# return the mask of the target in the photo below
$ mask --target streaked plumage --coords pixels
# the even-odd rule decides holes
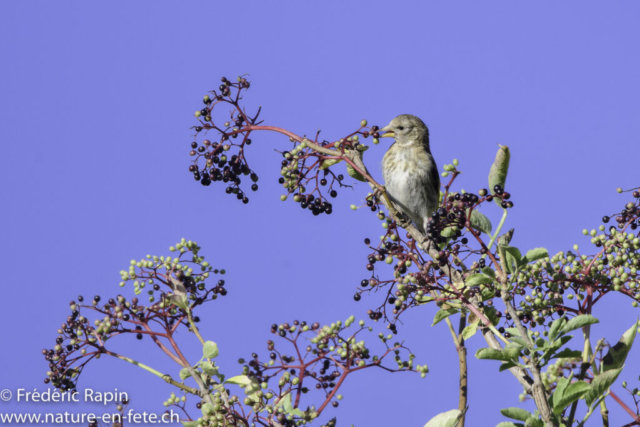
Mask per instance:
[[[380,130],[388,132],[381,136],[390,136],[395,138],[395,142],[389,149],[383,159],[382,166],[387,194],[398,210],[408,216],[424,234],[431,214],[437,209],[440,186],[438,169],[429,147],[429,132],[427,127],[419,118],[412,115],[404,114],[393,119],[389,125]]]

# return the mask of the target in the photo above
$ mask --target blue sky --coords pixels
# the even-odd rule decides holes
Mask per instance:
[[[580,230],[599,226],[602,215],[616,212],[628,199],[615,193],[615,187],[638,187],[638,145],[640,106],[638,2],[567,1],[562,3],[369,1],[331,2],[56,2],[3,2],[0,6],[1,109],[0,144],[2,212],[1,245],[5,302],[2,311],[0,389],[41,388],[47,368],[39,350],[52,345],[58,326],[68,315],[67,302],[79,295],[116,295],[120,269],[148,253],[163,255],[181,237],[198,241],[211,264],[227,269],[228,296],[201,313],[203,333],[221,346],[220,362],[230,374],[240,369],[235,361],[258,350],[265,352],[271,324],[297,319],[325,323],[355,315],[358,319],[379,302],[375,295],[356,303],[351,298],[361,279],[367,277],[365,236],[376,240],[382,229],[373,216],[348,206],[361,203],[368,190],[362,185],[341,193],[334,203],[334,215],[316,218],[279,199],[279,153],[287,141],[271,133],[253,137],[253,165],[261,176],[260,189],[246,206],[225,195],[223,186],[199,187],[187,171],[194,111],[200,108],[202,96],[219,85],[219,78],[248,73],[253,85],[245,98],[249,112],[261,105],[266,123],[310,135],[321,129],[328,140],[355,129],[362,118],[381,126],[400,113],[416,114],[430,126],[432,151],[440,167],[458,157],[462,169],[461,186],[471,192],[483,187],[498,144],[509,145],[513,157],[507,187],[515,204],[507,225],[516,229],[515,244],[523,248],[545,246],[552,252],[589,243]],[[423,425],[432,415],[458,406],[456,354],[444,325],[430,328],[434,307],[410,311],[399,335],[432,372],[422,381],[418,375],[367,372],[348,380],[340,408],[331,412],[343,426]],[[172,389],[160,381],[118,360],[102,360],[83,373],[80,386],[128,391],[135,408],[157,411]],[[518,405],[519,385],[492,363],[471,362],[469,426],[493,426],[501,420],[499,408]],[[603,322],[593,334],[615,340],[637,317],[628,300],[612,296],[596,308]],[[118,348],[169,372],[177,370],[146,342],[129,341]],[[0,412],[52,411],[56,407],[0,402]],[[384,143],[367,152],[367,162],[374,175],[380,179],[379,163],[386,147]],[[612,426],[631,420],[611,401]],[[640,366],[634,365],[622,374],[631,383],[638,378]],[[478,337],[469,342],[471,355],[482,344]],[[500,213],[497,208],[486,213],[497,223]],[[185,347],[199,353],[195,341]],[[638,347],[629,358],[638,360]]]

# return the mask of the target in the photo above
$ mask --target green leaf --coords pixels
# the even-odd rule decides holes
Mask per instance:
[[[319,168],[319,170],[323,170],[342,161],[342,159],[327,159],[325,160],[324,160]]]
[[[181,422],[184,427],[198,427],[199,423],[198,421],[181,421]]]
[[[225,383],[228,384],[235,384],[244,387],[250,384],[251,380],[248,376],[244,375],[239,375],[241,376],[235,376],[226,380]]]
[[[529,263],[537,260],[542,259],[549,257],[548,251],[544,248],[535,248],[530,250],[526,253],[526,254],[523,260],[527,263]]]
[[[519,366],[518,365],[518,364],[511,362],[504,362],[506,363],[502,363],[499,368],[499,372],[502,372],[511,368]]]
[[[523,338],[514,336],[512,336],[508,339],[512,342],[515,343],[524,348],[527,347],[528,347],[528,343]]]
[[[422,303],[427,303],[432,301],[435,300],[435,297],[424,294],[425,295],[419,296],[421,295],[416,295],[415,299],[419,302]]]
[[[593,324],[599,323],[599,320],[594,317],[590,315],[582,314],[584,315],[579,315],[574,317],[567,321],[562,328],[560,334],[563,335],[567,333],[582,327]]]
[[[349,175],[350,176],[355,179],[364,182],[366,182],[366,180],[364,176],[353,168],[350,164],[347,164],[347,171]]]
[[[201,367],[204,373],[205,373],[210,376],[213,376],[218,374],[218,367],[214,366],[213,365],[213,364],[207,361],[206,361],[202,363],[201,362]]]
[[[499,185],[504,189],[508,172],[510,157],[510,152],[508,146],[500,146],[490,170],[488,178],[489,187],[489,191],[494,194],[493,188],[497,185]],[[494,198],[495,203],[500,206],[502,199]]]
[[[495,427],[524,427],[524,425],[519,423],[505,422],[501,422]]]
[[[508,407],[510,408],[501,409],[500,411],[502,415],[509,418],[521,421],[525,421],[533,415],[530,412],[520,408],[514,407]]]
[[[500,319],[497,315],[497,310],[492,306],[485,306],[484,311],[484,313],[488,320],[490,320],[493,325],[495,326],[499,323]],[[483,294],[483,301],[485,300],[484,297],[484,291]]]
[[[509,273],[514,273],[517,269],[521,262],[522,256],[518,248],[509,246],[505,246],[503,249],[505,254],[506,262],[506,266]]]
[[[637,333],[636,328],[639,326],[637,321],[631,328],[626,331],[618,342],[614,346],[610,348],[603,360],[603,371],[606,371],[620,368],[623,366],[627,356],[635,339]]]
[[[552,342],[547,342],[545,345],[545,352],[543,356],[545,359],[550,355],[555,353],[557,351],[574,337],[571,335],[566,335],[559,338]]]
[[[219,355],[219,351],[216,343],[212,341],[206,341],[203,347],[203,356],[204,358],[211,359],[215,358]]]
[[[471,226],[475,229],[488,235],[491,235],[492,229],[492,225],[489,219],[483,214],[477,210],[474,209],[471,213],[470,220]],[[468,213],[469,208],[466,212]]]
[[[551,341],[555,340],[562,326],[565,324],[566,320],[564,313],[561,317],[552,322],[552,324],[549,331],[549,341]]]
[[[453,314],[457,313],[460,310],[453,308],[449,308],[445,309],[442,309],[437,312],[434,318],[432,325],[433,326]]]
[[[539,419],[537,415],[533,415],[535,416],[530,417],[526,420],[525,425],[528,427],[544,427],[544,423]]]
[[[592,380],[591,384],[591,388],[585,396],[586,403],[589,407],[601,396],[606,392],[615,381],[617,379],[623,368],[616,369],[612,369],[598,375]]]
[[[424,427],[456,427],[462,415],[462,412],[456,409],[435,415]]]
[[[520,250],[518,248],[510,246],[508,246],[503,249],[507,252],[506,253],[513,257],[518,263],[521,261],[522,257]]]
[[[581,398],[586,392],[590,390],[589,384],[584,381],[577,381],[568,385],[564,391],[558,403],[554,406],[553,410],[556,415],[561,414],[565,408]]]
[[[212,405],[208,403],[204,403],[201,407],[201,412],[203,416],[206,416],[215,413],[215,411]]]
[[[563,349],[562,351],[551,356],[551,358],[579,358],[582,356],[582,352],[578,350],[573,350],[566,348],[568,349]]]
[[[493,278],[496,278],[496,274],[494,270],[488,266],[481,269],[481,270],[484,274]]]
[[[466,326],[463,330],[462,333],[462,337],[466,340],[467,340],[477,333],[478,325],[477,323]]]
[[[484,284],[490,284],[493,282],[493,278],[481,273],[475,273],[470,276],[466,279],[465,286],[469,287]]]
[[[564,392],[568,386],[570,384],[574,374],[573,375],[573,371],[568,377],[563,377],[558,379],[555,391],[554,392],[550,399],[551,406],[554,407],[558,406],[559,403],[563,396]]]
[[[509,361],[517,361],[519,356],[519,350],[516,348],[512,348],[501,350],[489,348],[481,348],[476,351],[475,357],[479,359],[499,360],[508,362]]]
[[[506,328],[505,330],[511,334],[513,336],[520,336],[520,333],[517,328]]]
[[[180,377],[183,381],[188,378],[191,377],[191,374],[188,368],[184,368],[180,370],[179,375]]]
[[[457,226],[448,226],[442,230],[440,234],[441,234],[442,237],[450,238],[456,235],[456,234],[459,229]]]
[[[186,295],[178,294],[173,294],[175,295],[170,295],[169,298],[173,304],[174,304],[180,308],[185,311],[189,311],[189,300],[187,296]]]
[[[498,245],[504,247],[509,246],[514,234],[515,229],[510,229],[509,231],[502,235],[498,238]]]
[[[285,413],[289,413],[293,410],[291,393],[288,393],[280,399],[276,404],[276,408],[282,406],[283,410]]]

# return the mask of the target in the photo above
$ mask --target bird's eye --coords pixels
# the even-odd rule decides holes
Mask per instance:
[[[401,131],[405,129],[404,128],[403,126],[399,126],[398,129],[399,130]]]

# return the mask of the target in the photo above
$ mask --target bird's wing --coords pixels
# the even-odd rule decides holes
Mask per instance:
[[[437,207],[440,189],[440,177],[435,159],[431,155],[431,159],[433,166],[430,170],[430,182],[433,186],[435,191],[436,198],[435,202],[436,208],[437,210]]]

